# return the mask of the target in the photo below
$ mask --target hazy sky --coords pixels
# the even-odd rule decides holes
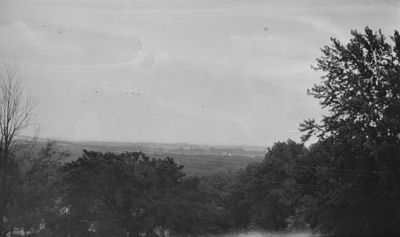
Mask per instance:
[[[381,28],[385,33],[392,33],[394,29],[400,29],[400,9],[396,1],[270,1],[184,0],[177,1],[101,0],[0,0],[0,57],[4,60],[11,60],[19,65],[21,78],[26,86],[39,100],[36,119],[41,125],[41,137],[87,140],[171,142],[181,142],[211,144],[239,144],[269,146],[275,141],[299,137],[298,126],[302,119],[320,116],[321,111],[315,100],[304,92],[317,81],[320,75],[309,67],[320,54],[319,48],[329,43],[329,37],[334,36],[346,42],[351,29],[361,30],[367,25],[375,29]]]

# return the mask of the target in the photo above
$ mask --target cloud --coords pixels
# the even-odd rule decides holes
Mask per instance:
[[[0,25],[0,51],[4,58],[8,58],[19,59],[28,57],[32,57],[40,53],[44,46],[40,39],[36,36],[34,32],[23,22],[15,22],[8,25]]]
[[[103,63],[114,63],[128,61],[135,59],[138,53],[143,47],[141,40],[137,37],[133,35],[122,35],[106,33],[83,28],[77,28],[67,27],[63,25],[39,24],[31,25],[22,21],[0,26],[0,51],[5,58],[18,59],[25,61],[71,64],[82,63],[88,64]]]
[[[153,51],[149,50],[142,52],[141,58],[137,58],[140,60],[140,65],[145,68],[153,66],[156,60],[156,55]]]
[[[231,35],[229,39],[231,43],[232,49],[240,52],[246,54],[271,54],[278,53],[272,51],[276,42],[277,37],[276,36],[264,35],[253,35],[247,36],[241,35],[235,34],[237,35]]]
[[[310,32],[310,29],[306,29],[297,22],[293,22],[291,26],[292,30],[283,31],[279,29],[273,29],[260,33],[259,32],[247,35],[239,34],[234,34],[229,37],[230,47],[234,57],[240,57],[238,58],[246,57],[251,61],[250,65],[254,63],[253,61],[263,62],[266,59],[272,59],[277,62],[278,61],[284,59],[300,61],[313,59],[315,54],[318,50],[318,46],[316,47],[315,43],[318,42],[318,38],[312,39],[311,33],[304,33],[306,32]]]
[[[336,25],[326,16],[315,16],[311,17],[302,15],[304,16],[299,16],[295,18],[295,21],[314,27],[314,31],[324,32],[329,35],[337,37],[342,39],[346,37],[343,31],[343,28],[340,28]],[[347,33],[349,32],[344,32]]]
[[[318,75],[311,71],[309,66],[319,54],[319,48],[328,42],[330,36],[344,32],[349,25],[373,21],[379,24],[396,21],[383,11],[373,14],[369,11],[360,16],[359,3],[352,3],[350,8],[347,2],[322,3],[318,1],[296,2],[275,1],[271,2],[225,1],[177,1],[156,3],[144,1],[75,0],[13,1],[6,0],[0,3],[0,55],[22,64],[23,77],[40,98],[40,115],[44,124],[49,124],[48,132],[55,136],[65,136],[96,139],[153,140],[166,141],[247,143],[264,144],[296,135],[294,131],[302,119],[319,115],[319,107],[313,105],[314,100],[305,95],[304,91]],[[144,96],[126,96],[126,91],[133,91]],[[104,94],[94,95],[97,89],[103,90]],[[264,31],[263,26],[268,26],[269,31]]]

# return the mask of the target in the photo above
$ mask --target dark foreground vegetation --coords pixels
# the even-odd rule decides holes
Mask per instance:
[[[49,143],[38,152],[10,152],[2,139],[1,156],[2,160],[1,213],[3,220],[1,224],[2,236],[6,236],[18,229],[31,236],[130,236],[189,236],[219,234],[234,231],[257,229],[276,231],[283,230],[311,230],[329,235],[370,236],[400,236],[400,36],[397,31],[389,40],[381,33],[366,28],[364,33],[352,32],[352,38],[346,46],[333,38],[331,46],[324,47],[314,69],[323,71],[322,81],[309,91],[329,113],[318,123],[313,120],[306,120],[300,125],[304,134],[302,144],[292,141],[278,142],[268,149],[263,161],[253,163],[238,171],[211,173],[200,176],[186,175],[173,158],[152,159],[142,152],[112,153],[103,153],[85,150],[78,159],[65,163],[60,162],[67,154],[56,150],[53,143]],[[319,140],[308,147],[303,144],[312,136],[316,136]],[[2,138],[6,138],[2,129]]]

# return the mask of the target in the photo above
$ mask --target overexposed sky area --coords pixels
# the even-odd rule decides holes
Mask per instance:
[[[392,34],[395,29],[400,29],[400,9],[397,1],[318,1],[184,0],[8,0],[0,0],[0,59],[11,61],[19,66],[19,75],[25,86],[39,101],[36,120],[41,124],[40,137],[88,140],[147,142],[181,142],[207,144],[255,145],[270,146],[274,141],[299,138],[298,126],[302,119],[320,116],[321,110],[314,99],[306,94],[306,90],[318,81],[320,75],[310,67],[321,54],[319,49],[328,43],[332,36],[344,41],[349,39],[351,29],[363,30],[365,26],[383,30],[387,34]]]

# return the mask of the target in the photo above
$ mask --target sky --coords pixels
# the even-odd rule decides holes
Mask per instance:
[[[335,37],[345,43],[350,37],[350,30],[363,30],[366,25],[390,35],[400,27],[400,8],[396,1],[315,1],[180,0],[0,0],[0,60],[18,65],[18,75],[28,92],[37,98],[38,102],[35,112],[35,123],[40,124],[39,137],[54,139],[174,143],[179,142],[214,145],[244,145],[265,146],[290,138],[298,140],[301,134],[298,130],[299,124],[303,119],[320,117],[323,112],[315,99],[306,94],[306,89],[319,82],[321,74],[310,68],[321,54],[320,48],[330,44],[329,37]]]

